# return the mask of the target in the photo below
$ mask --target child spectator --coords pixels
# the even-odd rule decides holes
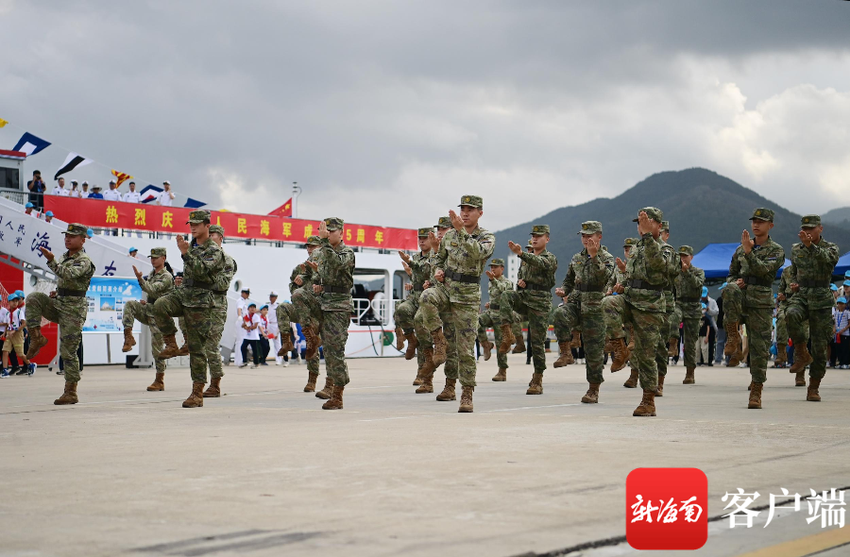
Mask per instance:
[[[839,297],[836,301],[837,307],[833,309],[834,323],[834,334],[831,345],[830,362],[830,366],[834,368],[845,369],[850,368],[850,310],[847,309],[847,300],[843,297]]]
[[[259,365],[264,366],[268,366],[266,360],[270,350],[268,317],[269,305],[265,305],[260,308],[259,317],[260,315],[259,332],[259,348],[260,350]]]
[[[16,374],[21,375],[26,374],[32,376],[36,369],[36,364],[30,362],[25,355],[24,346],[24,330],[26,326],[21,302],[22,298],[19,294],[15,293],[9,297],[9,301],[11,310],[10,322],[7,326],[6,335],[6,340],[4,341],[2,358],[3,368],[0,376],[4,377],[8,377],[10,373],[8,368],[9,364],[9,353],[14,350],[19,361],[23,362],[24,366]]]
[[[248,311],[242,318],[242,327],[246,332],[241,348],[242,358],[242,364],[238,367],[243,368],[247,366],[247,353],[248,347],[251,347],[253,360],[252,369],[257,368],[259,364],[260,347],[259,346],[259,328],[261,319],[257,313],[257,309],[256,304],[252,302],[248,307]]]

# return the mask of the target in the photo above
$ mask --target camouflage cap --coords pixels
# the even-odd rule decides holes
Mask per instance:
[[[692,256],[694,255],[694,251],[692,247],[688,245],[683,245],[678,248],[678,254],[681,255],[685,255]]]
[[[663,222],[663,212],[659,208],[653,207],[644,207],[638,211],[638,217],[639,217],[640,212],[645,212],[650,219],[660,223]],[[634,218],[632,222],[638,222],[639,218]]]
[[[760,220],[770,222],[774,222],[774,211],[770,209],[766,208],[758,208],[754,210],[752,217],[748,220]]]
[[[209,210],[194,210],[190,212],[189,217],[187,224],[192,223],[209,223],[211,220],[211,214]]]
[[[505,264],[504,260],[500,258],[495,258],[490,260],[490,266],[504,266]]]
[[[819,215],[812,214],[806,215],[801,218],[801,228],[813,228],[821,225],[821,218]]]
[[[529,239],[529,240],[526,247],[528,248],[532,248],[533,246],[532,239]]]
[[[433,228],[429,227],[423,227],[418,229],[418,237],[428,237],[430,233],[431,233],[433,232]]]
[[[550,229],[549,225],[533,225],[532,230],[530,234],[533,235],[542,235],[550,233]]]
[[[68,224],[67,230],[62,232],[62,233],[66,235],[87,236],[87,228],[80,224],[76,223]]]
[[[479,208],[483,208],[483,200],[480,196],[468,195],[463,195],[460,201],[459,207],[465,206],[469,206]]]
[[[661,230],[664,231],[669,232],[670,230],[670,228],[669,221],[662,221],[661,224],[662,225]]]
[[[151,249],[149,257],[153,258],[154,257],[165,257],[167,254],[167,249],[164,247],[157,247]]]
[[[210,226],[210,231],[209,229],[210,234],[215,233],[220,234],[224,239],[225,235],[225,230],[221,225],[217,224],[214,224]]]
[[[636,238],[626,238],[624,241],[624,248],[627,247],[633,247],[637,244],[639,240]]]
[[[332,217],[324,219],[326,227],[328,231],[334,231],[343,229],[344,225],[344,220],[337,217]]]
[[[599,233],[602,233],[602,226],[601,222],[597,221],[584,221],[581,226],[581,231],[577,234],[588,235]]]
[[[311,235],[307,240],[307,245],[310,245],[317,246],[321,245],[321,239],[319,236],[315,235]]]
[[[450,217],[446,216],[442,216],[438,220],[437,228],[452,228],[453,226]]]

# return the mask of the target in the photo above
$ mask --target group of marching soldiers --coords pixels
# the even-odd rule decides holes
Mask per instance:
[[[476,373],[474,346],[478,338],[487,361],[496,347],[498,370],[492,381],[507,380],[507,351],[524,352],[520,322],[527,321],[533,372],[526,394],[542,395],[546,339],[558,262],[546,248],[550,238],[549,225],[533,225],[526,248],[510,240],[507,247],[520,261],[516,289],[504,275],[504,260],[492,258],[496,237],[478,224],[484,210],[481,196],[465,195],[455,210],[431,227],[418,229],[419,253],[398,252],[411,279],[409,296],[395,308],[397,347],[408,360],[417,357],[416,393],[433,393],[435,370],[443,364],[446,382],[436,401],[455,401],[458,380],[462,390],[458,412],[472,412]],[[693,249],[685,244],[676,251],[668,242],[670,230],[659,208],[645,206],[636,217],[638,237],[625,240],[623,259],[612,256],[602,244],[602,223],[587,220],[578,232],[584,248],[570,259],[565,278],[555,294],[564,300],[552,317],[560,351],[555,368],[573,364],[572,348],[583,344],[588,388],[581,402],[598,403],[606,353],[612,356],[611,372],[632,366],[626,387],[642,386],[643,396],[633,416],[656,416],[655,398],[662,396],[668,361],[668,338],[684,323],[685,384],[695,383],[696,349],[704,271],[692,265]],[[183,407],[201,407],[205,398],[220,396],[222,361],[218,349],[227,315],[226,294],[238,266],[223,250],[224,228],[210,223],[210,211],[198,210],[190,212],[191,239],[176,237],[184,268],[183,280],[175,280],[166,261],[166,248],[154,248],[150,254],[153,270],[147,278],[135,272],[148,300],[127,303],[124,316],[125,352],[136,344],[131,332],[134,318],[151,326],[157,378],[147,390],[164,391],[164,360],[188,351],[193,387]],[[309,377],[304,392],[315,392],[319,370],[319,346],[323,347],[327,370],[326,384],[315,396],[326,400],[322,409],[343,409],[343,390],[350,381],[344,353],[352,308],[354,251],[343,243],[343,219],[327,218],[307,243],[309,258],[293,270],[290,279],[291,303],[281,303],[276,310],[280,330],[288,331],[292,322],[300,323],[305,338]],[[723,292],[728,366],[737,366],[743,357],[740,327],[746,325],[751,378],[748,408],[760,408],[771,341],[773,306],[772,284],[785,259],[785,251],[769,236],[775,213],[759,207],[750,219],[752,232],[743,230]],[[805,386],[804,369],[810,367],[806,400],[820,401],[819,386],[825,372],[832,327],[831,273],[838,259],[838,246],[823,239],[820,216],[803,216],[799,241],[791,250],[791,266],[783,273],[788,293],[783,314],[796,354],[791,370]],[[75,404],[80,373],[76,352],[87,309],[84,297],[95,268],[83,249],[87,228],[71,223],[65,233],[66,253],[59,257],[40,248],[58,279],[57,291],[50,294],[32,293],[26,299],[26,322],[40,325],[42,317],[61,324],[60,352],[65,364],[65,392],[54,404]],[[47,342],[38,325],[30,327],[29,359],[33,358]],[[489,260],[489,303],[480,315],[480,281]],[[183,349],[177,346],[174,317],[178,317],[187,342]],[[281,355],[294,349],[288,334],[282,340]],[[495,347],[486,336],[488,327],[494,328]],[[211,386],[203,391],[210,368]]]

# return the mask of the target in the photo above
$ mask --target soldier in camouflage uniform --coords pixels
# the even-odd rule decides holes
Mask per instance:
[[[580,322],[584,340],[586,377],[589,387],[587,392],[580,401],[584,403],[597,403],[601,384],[603,382],[605,326],[602,308],[602,302],[607,284],[614,272],[614,256],[602,248],[602,224],[597,221],[587,221],[582,224],[580,234],[584,249],[573,256],[561,287],[555,290],[557,295],[568,300],[555,313],[554,324],[561,354],[553,366],[560,367],[568,363],[567,355],[571,355],[570,333]]]
[[[617,258],[616,263],[621,272],[625,272],[628,278],[625,284],[618,284],[616,290],[620,295],[606,297],[603,302],[606,333],[615,352],[615,360],[612,364],[612,372],[617,365],[621,370],[630,357],[625,341],[624,323],[633,326],[635,349],[632,355],[632,365],[637,367],[643,395],[640,405],[634,411],[633,416],[656,416],[656,409],[654,401],[658,383],[657,352],[659,341],[667,336],[663,286],[665,278],[669,275],[672,254],[663,248],[663,243],[660,239],[662,211],[654,207],[645,207],[639,211],[637,220],[640,239],[626,262]]]
[[[500,309],[502,341],[499,347],[499,353],[507,353],[512,343],[512,326],[515,312],[528,319],[529,343],[532,353],[534,369],[531,383],[527,391],[527,395],[538,395],[543,393],[542,379],[545,368],[545,339],[548,326],[548,315],[551,308],[551,290],[555,284],[555,275],[557,268],[557,257],[546,249],[550,236],[550,229],[548,225],[534,225],[531,232],[534,251],[532,253],[524,252],[519,244],[509,241],[508,248],[520,258],[521,265],[516,291],[511,290],[503,293],[500,302]]]
[[[683,343],[686,374],[682,384],[695,384],[696,355],[699,336],[700,321],[702,316],[701,307],[701,297],[705,274],[703,270],[692,265],[694,253],[692,246],[684,245],[679,247],[680,269],[674,284],[677,303],[674,321],[676,330],[678,330],[678,323],[684,323],[684,332]]]
[[[618,285],[624,287],[628,279],[626,271],[615,265],[613,274],[607,285],[606,292],[606,296],[617,295]],[[635,388],[638,386],[639,376],[637,365],[631,365],[630,376],[622,385],[627,388]],[[633,248],[638,244],[639,238],[626,238],[623,245],[624,253],[624,260],[627,261],[633,252]],[[628,351],[634,350],[634,336],[630,327],[625,331]],[[609,350],[607,342],[604,353],[613,353],[613,350]]]
[[[786,311],[786,318],[791,338],[795,348],[795,360],[790,371],[799,374],[798,379],[804,379],[805,367],[810,364],[809,373],[809,384],[806,401],[820,401],[819,387],[826,370],[830,340],[834,333],[834,321],[832,317],[834,297],[830,289],[831,276],[840,255],[837,245],[823,239],[820,215],[807,215],[802,217],[800,236],[801,242],[793,244],[791,255],[791,289],[795,292]],[[808,320],[812,351],[810,355],[806,341],[806,322]]]
[[[190,212],[189,222],[192,233],[191,245],[181,234],[177,238],[177,245],[183,259],[184,273],[183,285],[158,298],[153,307],[157,324],[162,333],[165,347],[159,356],[166,359],[178,355],[180,350],[175,339],[176,327],[172,317],[184,316],[186,322],[191,372],[193,384],[192,392],[183,403],[184,408],[203,407],[203,390],[207,376],[207,342],[215,336],[217,318],[216,279],[225,271],[226,263],[223,250],[210,238],[210,212],[206,210],[195,210]]]
[[[416,379],[413,384],[420,387],[415,392],[420,394],[433,392],[432,374],[430,379],[423,377],[423,372],[426,371],[424,351],[418,349],[419,344],[415,331],[415,315],[419,308],[419,300],[425,284],[431,276],[431,249],[429,236],[434,230],[429,227],[418,228],[418,239],[420,252],[411,256],[402,251],[398,251],[407,272],[408,269],[411,279],[411,290],[406,299],[398,304],[394,316],[396,324],[396,347],[400,352],[404,347],[404,341],[407,340],[407,349],[405,353],[405,360],[411,360],[416,355],[418,366]]]
[[[220,397],[220,381],[224,374],[222,364],[222,358],[220,350],[220,343],[227,317],[228,305],[226,296],[232,280],[238,269],[236,261],[224,251],[225,268],[216,278],[213,289],[214,313],[213,326],[206,344],[205,350],[211,378],[210,385],[204,393],[202,397]],[[224,228],[219,225],[210,225],[210,238],[221,248],[225,235]]]
[[[486,273],[489,280],[488,293],[490,301],[485,305],[485,311],[478,316],[478,340],[484,352],[485,361],[489,360],[492,354],[493,344],[489,342],[486,332],[487,328],[493,328],[496,346],[500,345],[502,341],[500,306],[501,297],[504,292],[513,290],[513,285],[510,280],[503,276],[505,265],[504,259],[491,259],[490,270]],[[497,352],[498,371],[491,381],[506,381],[506,373],[508,366],[506,353]]]
[[[147,296],[147,301],[137,301],[133,300],[126,302],[122,319],[125,341],[121,352],[129,352],[136,343],[133,337],[132,327],[135,320],[149,326],[151,337],[151,348],[155,363],[156,373],[155,381],[147,387],[147,391],[164,391],[164,375],[166,367],[166,361],[158,356],[163,348],[162,334],[158,328],[153,313],[153,305],[158,298],[174,289],[174,280],[172,274],[165,268],[166,256],[166,248],[162,247],[152,248],[149,256],[154,269],[147,278],[143,277],[141,272],[133,265],[133,269],[142,290]]]
[[[333,384],[332,395],[321,408],[328,410],[343,409],[343,397],[344,387],[350,382],[345,356],[345,348],[347,341],[351,313],[353,309],[351,291],[354,285],[353,273],[355,266],[355,256],[353,250],[343,242],[344,221],[340,218],[333,217],[323,220],[319,227],[318,234],[320,241],[318,261],[315,268],[318,276],[313,286],[313,292],[320,295],[319,301],[320,309],[306,308],[309,314],[299,312],[304,330],[304,321],[313,322],[317,328],[312,335],[305,334],[308,343],[307,350],[308,359],[317,353],[318,345],[310,343],[322,338],[328,378]]]
[[[794,292],[791,288],[791,266],[784,268],[781,274],[777,296],[778,306],[776,316],[776,338],[777,354],[774,367],[778,368],[784,367],[787,362],[787,351],[789,336],[786,318],[786,313],[790,300],[793,296]],[[805,377],[802,384],[797,386],[805,386]]]
[[[308,261],[293,268],[290,278],[289,288],[291,295],[292,303],[281,303],[278,307],[276,313],[280,330],[291,330],[291,323],[301,323],[303,328],[306,322],[311,322],[313,327],[318,327],[309,316],[321,310],[321,296],[313,292],[313,285],[318,279],[317,269],[321,252],[318,248],[321,246],[321,239],[314,235],[308,238],[307,243]],[[308,373],[308,381],[303,389],[304,392],[315,392],[316,384],[319,374],[320,356],[317,350],[310,358],[306,358]],[[326,400],[330,399],[333,391],[333,380],[327,375],[324,388],[316,393],[315,397]],[[282,339],[282,346],[278,355],[282,355],[294,349],[291,340],[288,336]]]
[[[660,238],[662,247],[670,262],[664,284],[665,309],[664,322],[659,340],[656,357],[656,363],[658,371],[658,385],[655,396],[663,397],[663,388],[666,377],[670,353],[667,336],[676,306],[673,291],[675,280],[680,270],[680,262],[675,250],[667,241],[670,235],[669,222],[663,220]]]
[[[48,266],[57,278],[57,290],[48,296],[37,291],[26,296],[25,311],[30,343],[26,358],[31,361],[48,342],[41,332],[41,323],[42,317],[59,325],[61,335],[59,352],[64,364],[65,389],[63,394],[53,402],[57,405],[76,404],[78,400],[77,391],[77,384],[80,380],[80,364],[77,354],[88,309],[86,295],[92,277],[96,269],[94,264],[85,252],[83,247],[87,237],[87,228],[79,224],[68,224],[64,241],[67,251],[58,258],[45,247],[38,248],[47,261]]]
[[[436,287],[427,289],[421,297],[420,308],[422,327],[430,332],[434,347],[432,360],[435,365],[445,362],[446,384],[443,392],[438,395],[437,400],[455,400],[455,384],[459,376],[463,390],[458,412],[473,412],[473,393],[475,385],[476,363],[473,352],[477,326],[478,309],[480,305],[480,279],[485,266],[495,247],[495,238],[493,234],[477,225],[483,210],[483,199],[477,196],[465,195],[460,200],[460,216],[450,210],[449,215],[453,226],[442,239],[434,261],[434,277],[437,282]]]
[[[760,410],[763,385],[767,378],[766,374],[772,331],[773,298],[772,285],[785,259],[785,250],[768,235],[774,224],[774,212],[766,208],[757,208],[750,219],[755,239],[751,239],[749,231],[743,230],[741,244],[733,254],[726,286],[723,290],[724,327],[727,333],[725,352],[731,358],[726,367],[737,367],[743,358],[739,325],[746,324],[749,344],[750,372],[752,378],[748,408]]]

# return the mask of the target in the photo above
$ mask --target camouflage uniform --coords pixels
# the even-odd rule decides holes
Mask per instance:
[[[705,274],[703,270],[694,266],[690,266],[687,271],[683,271],[680,266],[678,275],[674,284],[677,302],[676,316],[673,320],[678,331],[678,323],[684,323],[684,337],[683,344],[685,365],[690,370],[696,366],[697,343],[699,342],[699,335],[700,321],[702,317],[701,304],[702,289],[705,279]],[[682,245],[678,251],[679,255],[694,255],[692,246]],[[673,330],[671,326],[671,339]]]
[[[670,330],[676,307],[673,291],[675,280],[681,268],[679,259],[673,246],[660,239],[662,249],[669,258],[669,263],[667,272],[663,282],[663,289],[665,301],[664,320],[658,342],[656,357],[656,363],[662,387],[667,373],[667,368],[669,359],[668,346],[668,340],[666,332]],[[662,231],[669,233],[669,225],[668,221],[662,221]],[[658,393],[660,397],[663,391],[660,387]]]
[[[154,305],[154,313],[158,327],[164,336],[173,336],[177,329],[172,318],[181,316],[185,317],[187,338],[190,354],[190,367],[193,384],[205,384],[207,377],[207,355],[208,343],[217,328],[218,314],[216,308],[217,294],[213,292],[218,276],[225,271],[226,263],[223,250],[212,240],[208,238],[202,246],[193,240],[187,253],[182,254],[184,269],[184,279],[182,287],[175,289],[158,299]],[[190,222],[195,223],[209,222],[209,211],[197,210],[190,213]]]
[[[631,355],[631,364],[638,369],[640,384],[644,392],[657,390],[658,383],[657,350],[659,339],[666,337],[666,302],[662,289],[670,272],[672,250],[664,249],[664,243],[647,233],[639,239],[626,263],[626,281],[623,295],[605,297],[603,301],[606,334],[609,339],[622,339],[626,336],[623,327],[624,323],[633,326],[635,348]],[[647,207],[642,209],[650,218],[660,222],[662,213],[658,208]]]
[[[40,326],[42,317],[59,325],[61,335],[60,340],[59,353],[64,365],[64,376],[67,383],[77,384],[80,380],[80,364],[77,354],[88,309],[86,294],[96,266],[82,248],[72,256],[68,251],[48,262],[48,266],[57,277],[57,298],[51,298],[44,293],[36,292],[29,294],[26,298],[25,310],[26,320],[30,329]],[[65,234],[86,236],[86,227],[79,224],[69,224]]]
[[[165,267],[158,272],[154,271],[146,278],[142,278],[138,280],[140,286],[147,295],[147,299],[144,305],[138,301],[132,300],[125,303],[122,323],[125,330],[132,330],[134,319],[149,327],[151,335],[151,347],[157,373],[164,373],[166,366],[166,361],[158,356],[164,347],[162,334],[156,324],[153,311],[155,300],[174,289],[174,280],[172,275]],[[166,248],[153,248],[149,257],[160,257],[166,255]]]
[[[430,251],[426,253],[420,252],[413,255],[408,264],[412,272],[411,280],[413,287],[406,299],[397,304],[394,316],[394,320],[397,326],[407,335],[415,334],[415,315],[419,308],[421,295],[424,290],[424,283],[429,280],[432,273]],[[417,359],[420,370],[424,367],[425,360],[424,349],[417,349]],[[427,237],[432,230],[431,228],[419,228],[419,238],[423,236]]]
[[[311,316],[321,311],[321,295],[313,292],[313,285],[317,283],[319,275],[308,265],[301,264],[295,267],[291,273],[289,287],[291,294],[292,303],[281,303],[278,307],[276,313],[280,330],[291,330],[291,323],[299,323],[304,327],[309,325],[318,328],[317,322]],[[320,357],[318,350],[313,357],[307,360],[308,373],[312,375],[319,375]],[[320,263],[321,250],[317,249],[310,254],[308,261]],[[317,236],[312,236],[307,241],[307,245],[321,246],[321,239]],[[301,285],[295,284],[295,279],[300,276],[302,281]]]
[[[831,276],[840,255],[836,244],[826,241],[821,237],[817,243],[813,243],[808,248],[803,242],[793,244],[790,258],[791,262],[790,280],[799,286],[798,292],[790,299],[786,314],[788,328],[794,347],[806,347],[806,329],[805,324],[808,319],[811,342],[811,362],[809,370],[810,379],[819,381],[825,376],[830,341],[833,335],[833,325],[832,310],[834,303],[834,297],[830,289]],[[802,229],[820,226],[821,220],[818,215],[807,215],[802,218]],[[797,355],[795,353],[795,367],[799,367]]]
[[[571,338],[571,333],[579,323],[583,334],[585,357],[586,376],[588,383],[599,384],[603,383],[605,326],[602,303],[606,288],[614,273],[615,267],[615,257],[600,247],[595,257],[590,257],[586,248],[573,256],[561,287],[564,291],[567,302],[556,310],[554,318],[555,331],[559,344],[569,342]],[[597,221],[588,221],[582,224],[582,231],[578,234],[589,234],[602,233],[602,225]]]
[[[769,237],[762,245],[755,245],[749,254],[745,253],[743,246],[737,248],[732,258],[726,287],[722,291],[724,315],[724,324],[728,330],[732,323],[746,324],[749,347],[750,371],[753,382],[761,384],[765,382],[767,377],[766,373],[772,329],[773,299],[772,285],[778,271],[784,263],[785,255],[783,248]],[[758,208],[751,219],[766,220],[773,223],[773,211],[763,208]],[[735,283],[738,279],[743,279],[746,284],[743,290]]]
[[[224,270],[216,276],[213,289],[214,313],[213,326],[206,344],[206,355],[211,378],[220,378],[224,376],[220,347],[220,343],[226,322],[228,309],[227,294],[230,284],[238,269],[237,264],[233,258],[223,251],[225,262]],[[224,239],[224,229],[219,225],[213,225],[209,228],[211,233],[218,232]],[[187,331],[183,328],[184,337]]]
[[[489,308],[485,309],[478,317],[478,339],[481,344],[489,342],[486,332],[486,328],[493,328],[495,344],[497,348],[502,342],[500,307],[500,303],[503,292],[513,291],[513,285],[510,280],[503,276],[497,278],[489,279],[488,291],[489,299]],[[497,364],[500,370],[508,368],[507,357],[506,353],[497,352]],[[504,260],[500,259],[493,259],[490,263],[491,266],[505,266]]]
[[[471,234],[463,228],[459,230],[452,228],[444,236],[434,257],[433,272],[443,271],[445,279],[425,291],[420,298],[420,309],[417,317],[420,321],[420,330],[428,331],[428,336],[442,329],[446,343],[446,361],[444,370],[448,380],[453,382],[459,378],[463,387],[475,387],[476,362],[473,353],[477,329],[477,320],[481,297],[480,288],[480,277],[495,247],[495,235],[479,226]],[[462,196],[461,204],[481,207],[484,203],[478,196]]]
[[[785,300],[779,300],[778,307],[776,314],[776,335],[777,357],[777,363],[783,363],[787,361],[787,351],[789,336],[788,328],[786,318],[786,312],[791,299],[795,294],[791,288],[791,267],[789,266],[782,271],[779,284],[778,293],[785,295]]]

